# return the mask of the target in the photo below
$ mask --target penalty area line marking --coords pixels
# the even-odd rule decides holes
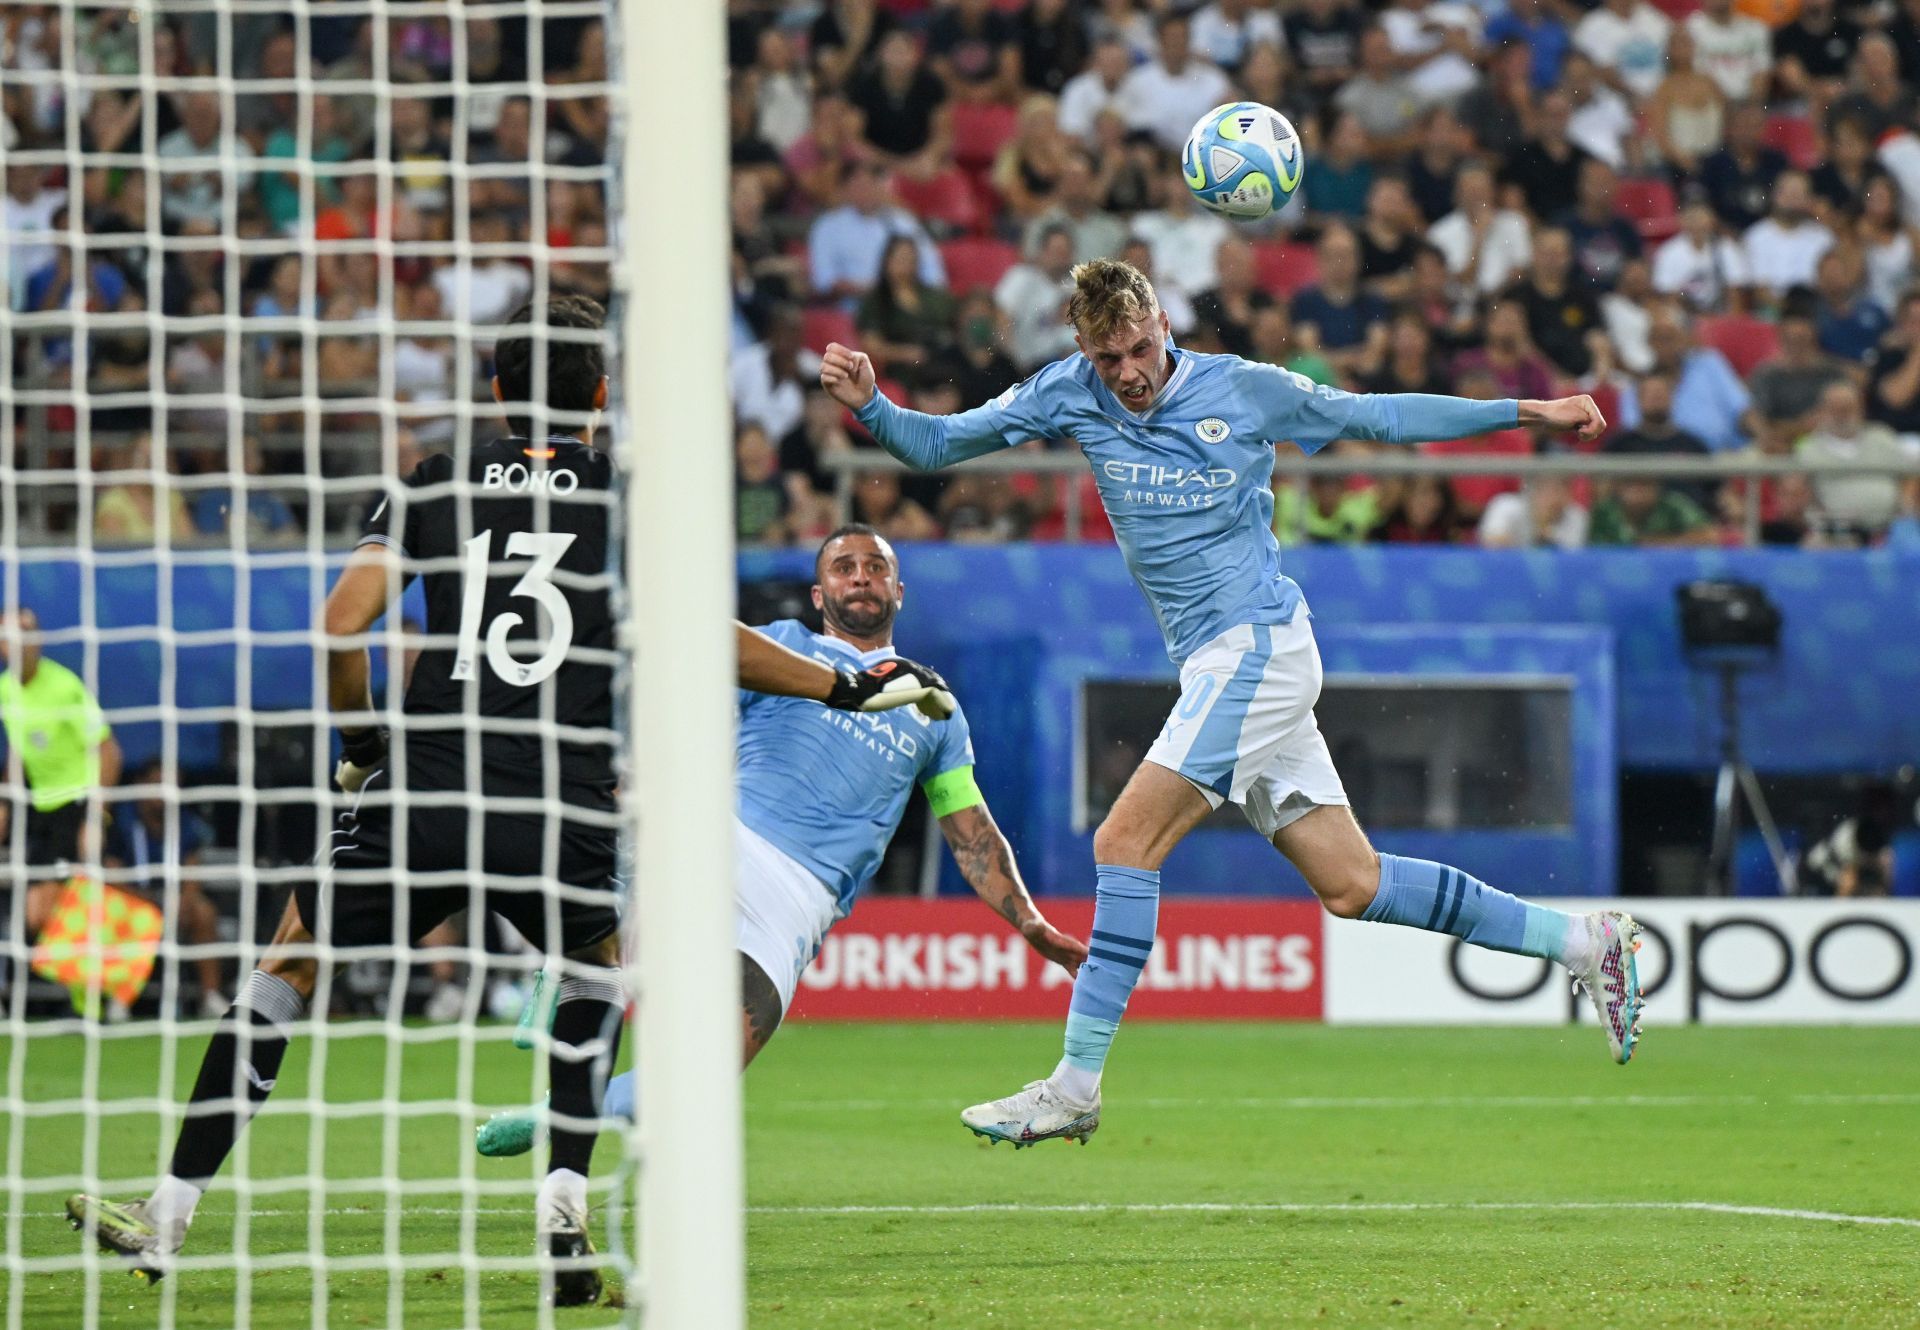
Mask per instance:
[[[1270,1097],[1142,1097],[1128,1103],[1146,1109],[1221,1108],[1288,1110],[1488,1108],[1536,1108],[1603,1107],[1648,1108],[1750,1107],[1777,1104],[1836,1106],[1920,1105],[1920,1093],[1808,1093],[1777,1095],[1752,1094],[1432,1096],[1292,1096]],[[945,1107],[956,1101],[927,1099],[905,1100],[865,1099],[783,1101],[764,1105],[748,1104],[748,1112],[858,1112]]]
[[[1920,1229],[1920,1218],[1866,1215],[1820,1210],[1702,1201],[1376,1202],[1230,1202],[990,1203],[911,1205],[899,1204],[821,1206],[747,1206],[746,1214],[777,1217],[954,1216],[981,1214],[1306,1214],[1464,1212],[1684,1212],[1825,1223]],[[409,1216],[524,1215],[526,1207],[406,1207]],[[335,1206],[319,1210],[326,1217],[369,1217],[385,1215],[383,1206]],[[316,1211],[304,1207],[249,1209],[250,1218],[310,1217]],[[64,1217],[64,1212],[39,1212],[39,1218]]]
[[[943,1205],[756,1206],[748,1207],[749,1214],[787,1216],[1026,1214],[1106,1214],[1261,1213],[1298,1214],[1458,1212],[1685,1212],[1730,1215],[1826,1223],[1920,1228],[1920,1218],[1862,1215],[1817,1210],[1699,1201],[1501,1202],[1216,1202],[1043,1204],[1039,1203],[990,1203]]]

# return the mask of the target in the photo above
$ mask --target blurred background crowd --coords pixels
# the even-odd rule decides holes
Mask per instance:
[[[372,18],[321,2],[298,32],[290,15],[161,12],[13,4],[0,12],[6,152],[5,236],[14,384],[42,392],[14,421],[31,467],[72,468],[78,415],[86,413],[94,484],[41,516],[55,539],[89,523],[97,544],[226,542],[239,521],[247,541],[299,540],[309,525],[338,538],[366,500],[307,482],[409,470],[420,454],[453,438],[456,401],[483,401],[490,336],[467,337],[468,327],[499,323],[535,291],[537,271],[549,289],[608,298],[607,205],[609,111],[604,23],[596,18]],[[87,83],[74,90],[58,81],[68,41]],[[83,170],[68,169],[74,127]],[[478,429],[495,429],[494,412],[481,405]],[[78,327],[68,312],[76,299],[90,317]]]
[[[1100,254],[1126,256],[1154,278],[1182,346],[1251,356],[1351,390],[1532,397],[1591,391],[1613,422],[1601,452],[1903,457],[1920,445],[1920,296],[1912,291],[1920,167],[1910,87],[1920,75],[1920,2],[1839,10],[1833,2],[1570,0],[1211,0],[1031,0],[837,0],[817,7],[732,6],[737,446],[742,540],[808,540],[833,518],[821,458],[863,442],[811,389],[811,349],[835,337],[872,351],[896,396],[930,412],[971,407],[1074,345],[1061,317],[1071,264]],[[1764,484],[1413,479],[1375,483],[1339,475],[1336,461],[1277,494],[1276,525],[1283,541],[1478,541],[1487,545],[1715,543],[1755,526],[1768,543],[1852,545],[1912,537],[1920,492],[1889,477],[1785,478]],[[1268,102],[1294,119],[1309,153],[1302,192],[1268,225],[1232,224],[1195,207],[1176,163],[1184,133],[1206,109],[1237,97]],[[856,514],[901,538],[1048,539],[1061,534],[1062,477],[904,478],[866,473],[854,493]],[[1447,448],[1507,456],[1572,448],[1572,441],[1511,431]],[[1105,536],[1088,483],[1086,536]]]
[[[805,544],[836,523],[834,456],[871,445],[816,389],[816,351],[833,338],[870,350],[896,398],[936,413],[974,406],[1074,346],[1062,312],[1074,262],[1120,254],[1153,276],[1182,347],[1248,355],[1348,389],[1532,397],[1591,391],[1613,424],[1599,452],[1900,459],[1920,450],[1920,290],[1913,285],[1920,204],[1920,0],[1604,0],[1210,0],[730,0],[734,398],[739,540]],[[601,20],[332,16],[317,2],[303,36],[285,16],[238,15],[226,54],[209,14],[133,23],[127,11],[11,5],[0,18],[8,70],[54,70],[69,40],[83,71],[107,75],[70,114],[58,80],[5,82],[7,277],[15,320],[15,381],[94,394],[21,408],[40,466],[69,466],[76,410],[88,412],[98,484],[47,519],[55,530],[91,522],[95,540],[223,539],[239,513],[259,540],[349,524],[353,505],[302,480],[377,471],[446,441],[485,371],[485,343],[459,330],[499,320],[544,278],[550,289],[609,295],[607,42]],[[1847,546],[1920,539],[1920,487],[1887,474],[1686,481],[1466,477],[1372,482],[1340,473],[1341,444],[1305,483],[1279,485],[1275,525],[1283,540],[1583,545],[1736,542]],[[865,472],[852,489],[852,514],[903,540],[1107,539],[1089,479],[1053,474],[914,477]],[[1301,193],[1267,224],[1233,225],[1195,207],[1176,163],[1184,133],[1211,106],[1243,96],[1276,106],[1297,124],[1309,154]],[[1495,458],[1573,449],[1573,441],[1516,430],[1446,446]],[[243,80],[236,95],[140,74],[221,75]],[[79,335],[59,322],[76,290],[97,316]],[[59,158],[72,119],[88,169],[70,172]]]

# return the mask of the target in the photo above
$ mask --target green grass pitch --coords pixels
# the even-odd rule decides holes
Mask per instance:
[[[1920,1034],[1910,1029],[1652,1029],[1634,1066],[1612,1067],[1594,1030],[1378,1030],[1285,1025],[1140,1024],[1123,1031],[1106,1087],[1105,1124],[1089,1146],[987,1147],[958,1126],[956,1110],[1047,1070],[1059,1045],[1056,1026],[791,1026],[748,1075],[750,1321],[755,1327],[1096,1326],[1910,1327],[1920,1323]],[[248,1245],[267,1261],[252,1276],[243,1320],[231,1270],[185,1271],[152,1290],[108,1268],[99,1325],[153,1327],[163,1298],[182,1327],[305,1327],[314,1323],[310,1232],[325,1242],[328,1326],[388,1325],[399,1307],[408,1330],[462,1326],[471,1295],[486,1326],[533,1325],[536,1282],[531,1269],[486,1273],[471,1291],[457,1262],[432,1262],[397,1279],[371,1267],[391,1246],[421,1256],[457,1249],[465,1222],[482,1252],[519,1257],[528,1252],[532,1163],[476,1160],[472,1177],[522,1194],[413,1194],[392,1222],[380,1194],[281,1192],[254,1198]],[[332,1179],[378,1179],[388,1158],[408,1177],[459,1176],[470,1118],[413,1117],[387,1136],[378,1117],[345,1117],[326,1128],[320,1168]],[[87,1277],[78,1271],[32,1272],[3,1298],[36,1330],[82,1326]],[[331,1042],[325,1095],[369,1106],[380,1098],[389,1057],[383,1039]],[[309,1118],[271,1108],[251,1134],[254,1175],[296,1177],[309,1169]],[[41,1035],[27,1048],[25,1091],[37,1103],[80,1093],[80,1041]],[[41,1178],[80,1170],[80,1119],[31,1118],[24,1133],[23,1172]],[[52,1194],[9,1197],[24,1254],[45,1258],[79,1251]],[[103,1174],[147,1176],[160,1146],[156,1121],[116,1117],[99,1148]],[[105,1096],[154,1093],[158,1041],[116,1041],[98,1071]],[[406,1047],[401,1097],[444,1097],[457,1082],[451,1044]],[[475,1070],[474,1097],[493,1107],[525,1094],[528,1057],[494,1044]],[[233,1239],[234,1193],[222,1187],[204,1205],[188,1251],[214,1255]],[[304,1043],[282,1073],[277,1104],[310,1092]],[[567,1330],[614,1321],[603,1309],[557,1316]],[[178,1082],[184,1095],[201,1042],[183,1046]],[[1835,1214],[1905,1222],[1838,1222]]]

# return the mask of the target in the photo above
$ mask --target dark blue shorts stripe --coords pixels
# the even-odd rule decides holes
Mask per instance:
[[[1138,949],[1144,951],[1151,952],[1153,944],[1152,939],[1139,939],[1095,929],[1090,931],[1089,937],[1095,940]]]
[[[1272,626],[1251,625],[1252,646],[1243,656],[1211,707],[1181,765],[1179,774],[1225,798],[1230,796],[1234,772],[1239,763],[1238,747],[1248,709],[1258,692],[1274,648]]]
[[[1089,947],[1089,955],[1127,969],[1137,971],[1142,969],[1146,963],[1145,958],[1119,953],[1099,947]]]

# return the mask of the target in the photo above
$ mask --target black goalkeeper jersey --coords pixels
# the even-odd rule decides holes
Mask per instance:
[[[483,793],[537,795],[545,790],[547,769],[556,759],[568,802],[612,807],[613,749],[609,738],[567,732],[612,728],[614,627],[611,608],[610,529],[613,472],[606,455],[564,436],[538,445],[524,438],[503,438],[470,450],[464,465],[445,453],[428,457],[369,515],[361,542],[389,545],[404,559],[405,578],[424,577],[428,643],[415,664],[403,707],[408,716],[466,716],[469,723],[451,727],[409,725],[405,729],[406,786],[467,787],[469,743],[479,746]]]

